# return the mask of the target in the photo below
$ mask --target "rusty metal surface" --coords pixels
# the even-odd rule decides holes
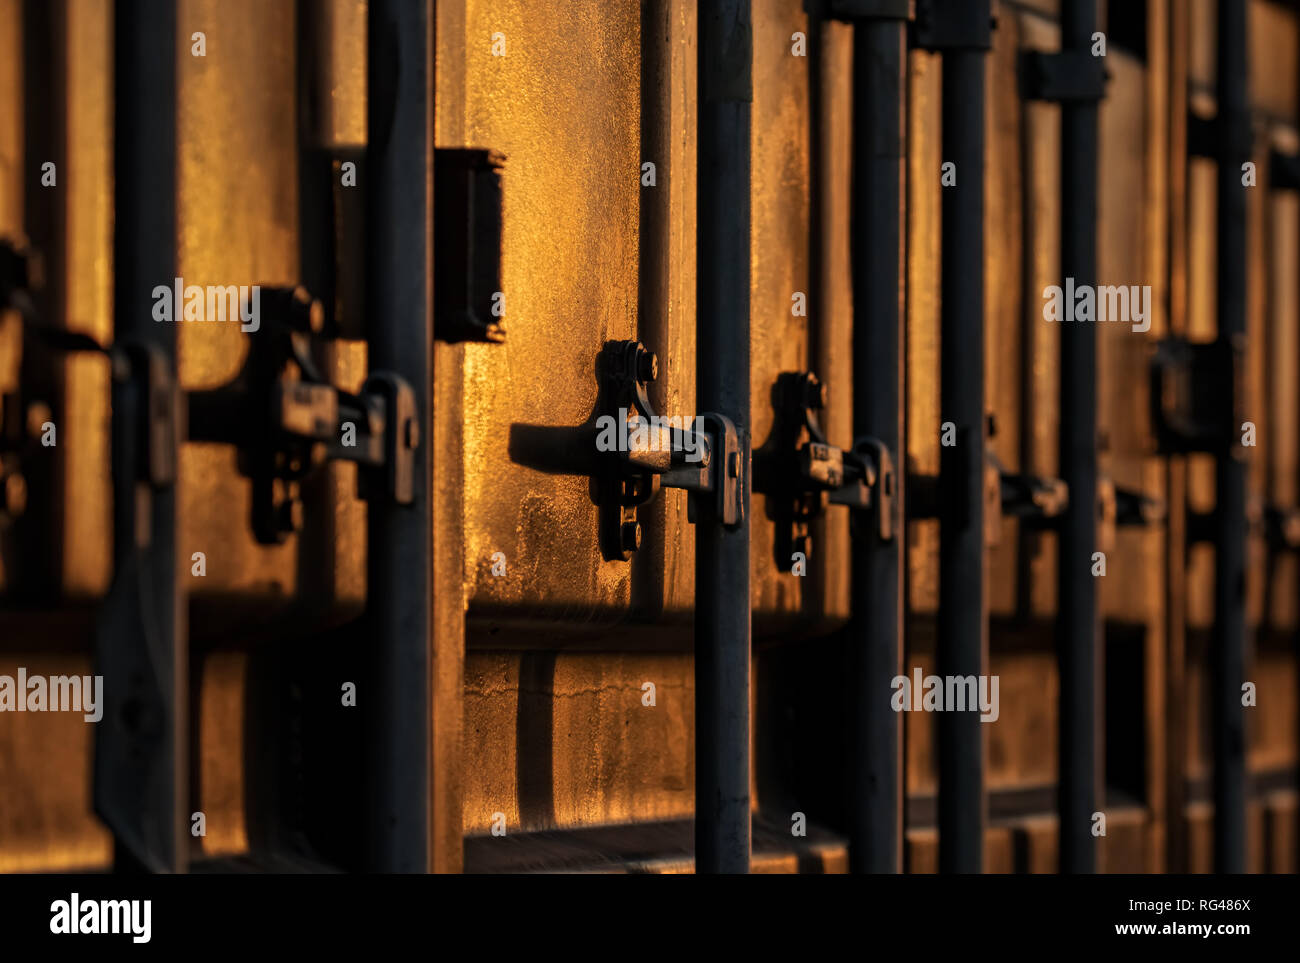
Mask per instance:
[[[688,656],[471,652],[466,664],[465,751],[471,761],[465,788],[463,825],[468,835],[490,833],[495,813],[503,813],[507,832],[687,817],[693,812],[694,782],[694,689],[692,664]],[[654,683],[654,706],[644,705],[646,682]]]
[[[94,730],[79,714],[47,713],[6,714],[0,734],[0,771],[9,790],[0,794],[0,872],[55,871],[102,867],[111,858],[111,837],[91,811],[91,787],[90,776]],[[43,652],[35,645],[20,651],[7,650],[0,657],[0,674],[13,676],[20,665],[35,675],[87,674],[91,671],[89,657],[83,653]],[[77,626],[64,624],[64,631]]]
[[[67,328],[89,334],[102,345],[111,342],[112,254],[112,118],[111,53],[107,39],[111,34],[111,9],[93,0],[74,0],[67,9],[67,152],[61,175],[66,195],[66,276],[63,300]],[[107,589],[111,570],[110,457],[107,428],[108,364],[104,357],[81,355],[67,358],[64,410],[66,493],[62,551],[64,588],[69,595],[98,597]]]
[[[1112,477],[1116,485],[1163,498],[1160,461],[1146,457],[1155,449],[1146,414],[1149,408],[1147,363],[1151,343],[1163,327],[1162,287],[1150,282],[1159,275],[1152,257],[1153,240],[1149,235],[1148,204],[1161,185],[1148,181],[1149,149],[1146,134],[1147,74],[1143,64],[1119,51],[1108,53],[1108,95],[1100,110],[1101,176],[1099,187],[1099,285],[1151,286],[1148,314],[1151,330],[1143,332],[1123,323],[1098,324],[1099,380],[1099,432],[1107,445],[1101,468]],[[1101,585],[1101,607],[1108,618],[1145,625],[1151,632],[1162,610],[1160,595],[1163,578],[1163,532],[1158,526],[1116,529],[1114,545],[1108,549],[1107,574]]]
[[[629,565],[602,561],[595,548],[597,513],[583,476],[545,473],[518,463],[518,434],[529,426],[568,427],[585,423],[596,400],[595,358],[605,341],[636,337],[637,210],[639,185],[639,6],[633,3],[582,4],[571,11],[519,2],[491,3],[469,0],[463,14],[464,75],[459,85],[447,76],[448,111],[457,111],[456,132],[440,127],[442,146],[488,146],[506,154],[502,272],[507,342],[497,349],[474,345],[466,350],[465,469],[465,566],[471,612],[526,611],[584,621],[623,613],[631,597]],[[507,576],[492,576],[492,555],[504,553]],[[679,368],[664,372],[670,386],[694,373]],[[503,36],[504,56],[492,55],[493,37]]]

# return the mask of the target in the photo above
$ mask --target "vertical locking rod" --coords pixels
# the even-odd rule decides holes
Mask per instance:
[[[750,768],[750,669],[751,665],[749,483],[750,435],[750,152],[752,88],[752,21],[750,0],[708,0],[699,9],[699,68],[697,196],[697,408],[722,414],[734,423],[740,438],[741,524],[724,529],[713,499],[700,498],[696,532],[695,667],[696,703],[696,871],[702,873],[748,873],[751,853]]]
[[[944,160],[956,165],[956,184],[942,188],[941,421],[955,425],[956,445],[942,447],[940,473],[944,496],[940,522],[940,573],[937,660],[941,677],[978,677],[986,672],[988,630],[984,502],[985,430],[984,262],[985,64],[988,47],[989,3],[966,0],[931,0],[929,5],[938,17],[966,28],[970,32],[943,43],[942,124]],[[944,712],[938,716],[939,770],[938,809],[940,871],[946,873],[981,873],[986,812],[983,733],[979,712]]]
[[[1239,445],[1233,444],[1216,459],[1216,476],[1214,622],[1209,670],[1213,743],[1214,867],[1217,873],[1245,872],[1246,761],[1242,688],[1245,672],[1246,626],[1245,597],[1246,505],[1246,468]],[[1244,336],[1246,328],[1246,193],[1241,181],[1243,164],[1250,159],[1246,0],[1219,0],[1217,39],[1218,159],[1217,182],[1217,292],[1218,338],[1227,341]]]
[[[1096,840],[1092,833],[1092,814],[1096,810],[1097,724],[1096,689],[1099,646],[1098,592],[1092,569],[1097,540],[1097,424],[1096,331],[1093,324],[1065,321],[1060,326],[1060,398],[1059,472],[1069,491],[1069,500],[1060,522],[1058,565],[1058,612],[1056,636],[1060,697],[1058,739],[1059,755],[1058,822],[1060,870],[1067,873],[1092,873],[1096,867]],[[1061,109],[1061,285],[1072,276],[1076,287],[1097,283],[1097,204],[1098,108],[1095,99],[1064,100]],[[1063,0],[1061,11],[1062,49],[1066,54],[1088,55],[1097,22],[1096,0]]]
[[[175,379],[176,326],[152,320],[152,290],[176,277],[176,5],[174,0],[118,0],[114,9],[114,271],[114,325],[116,342],[128,349],[115,358],[113,391],[114,579],[96,631],[96,671],[104,680],[104,716],[96,728],[94,783],[95,810],[115,834],[115,868],[121,871],[184,872],[188,867],[189,813],[187,620],[176,564],[177,504],[174,468],[180,425],[166,413],[180,407]]]
[[[430,0],[370,0],[368,30],[367,200],[369,369],[397,374],[414,388],[416,402],[410,437],[398,440],[414,448],[413,499],[407,506],[380,497],[371,501],[368,514],[367,622],[368,675],[372,693],[366,719],[368,866],[374,872],[426,873],[430,866],[432,519],[430,497],[429,395],[432,365],[432,322],[433,6]]]
[[[850,228],[853,290],[854,438],[874,437],[893,453],[898,472],[894,480],[892,541],[879,541],[865,517],[857,518],[852,547],[852,591],[855,709],[850,827],[850,865],[853,872],[892,873],[901,871],[902,813],[902,723],[891,705],[892,680],[902,673],[903,599],[902,463],[904,414],[904,240],[906,149],[906,21],[901,18],[860,19],[854,26],[853,79],[853,174]]]

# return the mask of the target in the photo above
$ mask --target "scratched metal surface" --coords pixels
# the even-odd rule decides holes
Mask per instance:
[[[512,458],[512,434],[523,426],[572,427],[585,423],[596,401],[595,358],[606,340],[636,338],[637,226],[639,179],[639,6],[625,0],[611,4],[582,3],[545,9],[523,2],[463,4],[463,76],[440,75],[440,93],[450,101],[441,110],[459,110],[452,141],[444,133],[441,145],[489,147],[505,153],[502,273],[507,341],[501,346],[471,346],[465,353],[465,567],[471,612],[530,611],[546,618],[582,621],[609,617],[627,608],[632,587],[628,564],[603,561],[596,551],[597,515],[584,476],[537,471]],[[507,575],[492,576],[492,555],[504,553]],[[503,38],[505,56],[492,56],[493,35]],[[679,368],[664,372],[670,381],[694,374]]]

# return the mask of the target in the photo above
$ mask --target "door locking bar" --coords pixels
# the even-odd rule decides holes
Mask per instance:
[[[258,542],[276,545],[302,526],[301,482],[329,458],[358,463],[358,496],[364,499],[386,498],[401,506],[412,502],[414,457],[420,443],[413,388],[398,374],[372,371],[357,395],[328,383],[311,356],[311,346],[323,327],[324,309],[303,287],[262,289],[263,327],[249,342],[249,352],[241,373],[222,388],[188,393],[189,440],[233,444],[239,451],[239,471],[252,481],[251,523]]]
[[[745,472],[738,432],[731,420],[717,413],[699,414],[694,427],[655,414],[646,395],[647,384],[658,379],[658,359],[638,341],[616,341],[607,343],[598,360],[601,382],[598,423],[607,427],[596,439],[595,499],[600,509],[600,542],[604,559],[627,561],[641,545],[642,529],[637,517],[639,507],[648,503],[661,487],[684,489],[694,494],[688,503],[688,520],[695,523],[699,498],[711,496],[718,519],[729,529],[744,523],[741,495]]]
[[[894,539],[894,504],[897,482],[891,454],[883,443],[872,437],[859,438],[848,451],[828,443],[816,414],[827,404],[825,387],[813,372],[779,374],[773,390],[775,421],[767,443],[754,452],[754,491],[766,495],[767,515],[776,523],[775,558],[779,568],[788,570],[794,552],[807,556],[810,549],[809,524],[831,504],[845,505],[854,510],[851,523],[857,527],[866,512],[871,533],[883,543]]]

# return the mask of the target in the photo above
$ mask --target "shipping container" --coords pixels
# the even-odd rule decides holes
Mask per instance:
[[[46,0],[0,2],[0,871],[262,872],[1295,873],[1300,859],[1300,8],[1279,0]]]

